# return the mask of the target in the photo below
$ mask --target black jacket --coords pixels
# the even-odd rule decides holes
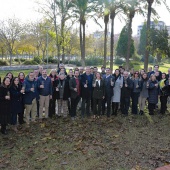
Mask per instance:
[[[121,98],[126,98],[131,96],[131,94],[133,87],[133,81],[129,78],[126,79],[126,82],[124,78],[123,77],[123,85],[121,89]],[[127,87],[125,87],[125,85],[127,82]]]
[[[105,88],[104,81],[102,80],[100,80],[100,86],[97,84],[99,83],[93,82],[96,83],[96,87],[93,87],[93,98],[98,99],[102,99],[103,97],[104,95],[105,97]]]
[[[63,100],[68,100],[69,96],[70,97],[69,93],[70,95],[69,83],[67,79],[64,79],[65,83],[64,89]],[[58,87],[60,80],[61,79],[56,79],[58,80],[55,80],[53,85],[54,89],[54,90],[53,94],[55,99],[60,99],[60,95],[59,91],[56,91],[56,87]]]
[[[78,92],[74,91],[75,88],[77,88],[76,80],[74,77],[70,79],[69,82],[70,94],[71,98],[75,99],[78,95]],[[80,78],[78,78],[79,82],[79,88],[81,92],[81,82]]]

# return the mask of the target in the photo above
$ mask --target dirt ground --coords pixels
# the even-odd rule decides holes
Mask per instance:
[[[96,120],[92,118],[85,118],[83,121],[79,118],[73,122],[70,118],[65,119],[61,118],[57,119],[56,118],[47,120],[41,123],[33,123],[29,129],[24,126],[19,127],[19,131],[17,134],[11,130],[9,130],[9,134],[5,136],[0,134],[0,169],[13,170],[32,170],[36,169],[47,170],[153,170],[158,167],[165,165],[170,164],[170,114],[168,113],[164,116],[157,114],[150,116],[146,113],[145,115],[130,115],[127,117],[122,117],[120,114],[116,117],[112,116],[111,118],[107,119],[105,115]]]

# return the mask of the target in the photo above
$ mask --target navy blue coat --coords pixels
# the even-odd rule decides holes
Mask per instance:
[[[155,84],[158,84],[158,81],[156,80],[154,81],[149,81],[149,86],[148,91],[149,95],[148,102],[153,104],[157,104],[158,102],[159,88],[160,87],[155,87]]]
[[[11,99],[11,113],[14,114],[18,114],[23,112],[23,108],[22,97],[22,93],[19,91],[21,91],[21,87],[17,86],[19,87],[14,87],[13,85],[10,89]]]
[[[113,95],[113,90],[114,86],[111,86],[111,78],[114,83],[115,85],[115,77],[111,75],[110,76],[106,78],[107,75],[104,75],[103,78],[105,89],[105,97],[110,97],[110,99]]]
[[[37,82],[35,80],[31,81],[30,81],[28,77],[27,77],[24,82],[23,84],[25,85],[25,94],[23,96],[23,100],[24,104],[31,105],[34,98],[35,100],[35,98],[38,99],[39,97],[37,89]],[[33,93],[30,89],[34,86],[34,91]]]
[[[92,93],[93,87],[92,89],[93,75],[91,74],[89,75],[90,81],[89,83],[88,76],[85,74],[87,73],[85,73],[81,75],[81,94],[82,98],[87,99],[92,97]],[[86,88],[83,86],[86,84],[86,80],[88,82],[87,86],[89,87]]]

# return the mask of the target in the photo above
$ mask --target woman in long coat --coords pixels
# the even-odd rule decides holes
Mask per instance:
[[[96,114],[98,119],[101,114],[102,104],[102,102],[103,98],[104,100],[105,93],[105,89],[104,82],[101,77],[101,75],[98,71],[96,74],[96,79],[93,80],[93,110],[94,118],[96,118]]]
[[[10,103],[11,105],[10,96],[9,88],[10,84],[10,78],[6,77],[3,80],[3,81],[0,87],[0,116],[1,132],[3,134],[7,134],[6,129],[7,124],[10,123],[11,117],[11,110]]]
[[[156,106],[157,102],[158,103],[159,87],[157,79],[156,81],[156,76],[152,74],[150,77],[151,81],[150,79],[148,91],[149,93],[148,104],[149,114],[152,115],[154,114],[154,110]]]
[[[115,85],[113,89],[112,105],[112,115],[117,115],[118,108],[120,101],[121,94],[121,90],[123,83],[123,78],[120,73],[119,69],[116,69],[114,75],[113,75],[115,78]]]
[[[11,100],[11,124],[14,126],[13,129],[16,133],[17,131],[17,114],[19,117],[19,121],[20,123],[23,119],[22,112],[23,114],[23,108],[22,97],[22,93],[26,92],[23,90],[21,90],[20,81],[19,83],[19,79],[20,78],[16,77],[12,80],[12,84],[10,88]]]

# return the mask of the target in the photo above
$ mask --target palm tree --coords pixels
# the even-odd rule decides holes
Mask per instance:
[[[52,7],[54,14],[54,19],[53,19],[55,23],[54,22],[56,29],[55,27],[56,32],[56,36],[58,36],[58,30],[56,20],[58,19],[56,18],[57,16],[58,15],[60,19],[60,37],[62,38],[57,38],[58,44],[58,48],[59,52],[61,47],[62,52],[62,61],[64,64],[65,58],[65,32],[67,32],[65,28],[66,22],[66,21],[71,19],[72,17],[71,13],[70,15],[70,10],[73,6],[72,7],[72,2],[67,0],[54,0],[54,4],[53,2]],[[56,10],[58,11],[56,14]]]
[[[150,38],[149,40],[150,32],[151,16],[151,14],[154,10],[152,7],[153,3],[156,2],[154,3],[159,4],[163,3],[166,7],[169,12],[170,12],[170,10],[166,2],[166,0],[144,0],[142,1],[145,2],[147,1],[147,26],[146,39],[145,54],[144,65],[144,69],[146,70],[148,69],[148,65],[149,51],[148,47],[150,43]]]
[[[114,44],[114,22],[116,15],[119,15],[118,17],[121,17],[120,13],[123,12],[124,7],[123,3],[124,5],[124,2],[119,0],[110,0],[109,8],[110,12],[111,26],[111,32],[110,47],[110,69],[113,70],[113,60]]]
[[[79,29],[80,42],[81,58],[82,65],[84,68],[85,64],[85,27],[87,18],[91,18],[94,19],[95,22],[98,23],[96,18],[95,13],[98,9],[98,5],[96,0],[72,0],[72,2],[74,6],[74,11],[73,9],[74,15],[72,16],[76,16],[74,17],[78,18],[80,26]]]
[[[129,64],[130,52],[131,48],[132,32],[132,22],[134,17],[137,12],[139,13],[143,13],[142,8],[141,10],[140,3],[138,1],[130,0],[128,0],[127,5],[126,3],[125,11],[128,17],[128,41],[127,48],[126,63],[126,69],[129,70]]]
[[[107,49],[107,39],[108,35],[107,37],[108,33],[108,29],[107,25],[108,27],[109,17],[109,11],[106,9],[105,8],[104,15],[104,21],[105,25],[104,38],[104,65],[102,66],[106,67],[106,63]]]

